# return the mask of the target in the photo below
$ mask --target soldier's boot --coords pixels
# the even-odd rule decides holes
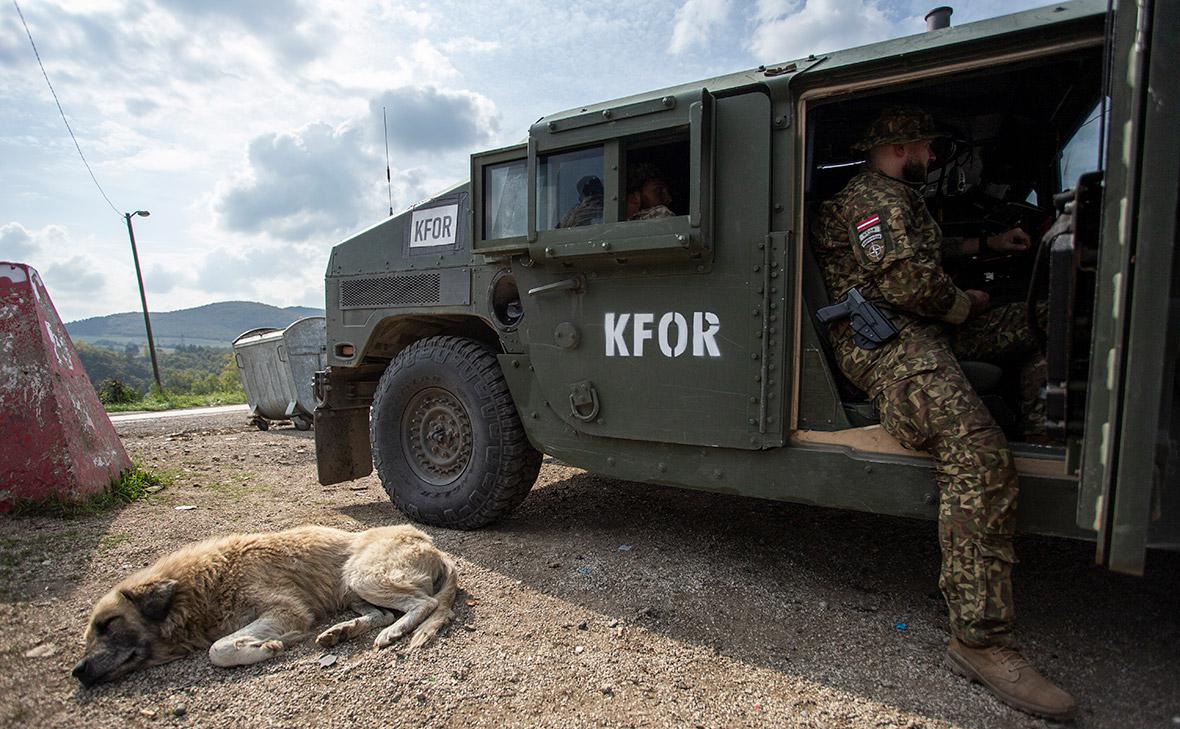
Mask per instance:
[[[1015,649],[1001,646],[972,648],[952,637],[944,663],[951,671],[972,681],[980,683],[989,689],[1003,702],[1024,712],[1060,721],[1072,719],[1076,711],[1076,703],[1071,696],[1038,673]]]

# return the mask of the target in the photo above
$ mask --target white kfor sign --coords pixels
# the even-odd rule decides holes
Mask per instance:
[[[453,246],[456,240],[458,217],[458,204],[441,206],[415,210],[412,215],[410,223],[410,247],[429,247],[446,245]]]

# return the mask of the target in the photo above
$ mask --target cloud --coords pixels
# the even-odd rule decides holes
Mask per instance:
[[[37,259],[43,260],[47,257],[58,256],[74,247],[67,230],[63,226],[50,224],[37,231],[30,231],[18,222],[11,222],[0,226],[0,259],[39,265]]]
[[[781,0],[760,0],[757,9],[757,24],[750,37],[748,48],[757,58],[767,62],[782,61],[805,57],[809,54],[855,47],[902,35],[890,20],[881,6],[874,0],[802,0],[798,2],[785,2]],[[914,28],[911,32],[919,32],[922,28]]]
[[[327,246],[295,243],[283,243],[276,245],[259,245],[245,250],[220,248],[211,252],[197,271],[196,286],[206,292],[227,293],[239,298],[253,294],[272,301],[280,295],[276,287],[284,288],[290,291],[303,291],[310,285],[322,287],[322,277],[326,268],[329,251]]]
[[[11,222],[0,226],[0,260],[16,262],[25,262],[32,253],[37,250],[37,244],[33,237],[24,226],[16,222]]]
[[[159,265],[152,265],[144,274],[144,284],[147,291],[161,294],[170,292],[183,282],[184,277],[180,272],[169,269]]]
[[[51,265],[42,272],[46,287],[53,293],[61,293],[67,296],[92,295],[100,293],[105,288],[105,277],[88,257],[79,255]]]
[[[704,46],[713,26],[724,22],[728,18],[730,4],[729,0],[685,0],[684,4],[675,13],[674,25],[668,51],[673,54],[680,54],[695,46]]]
[[[305,63],[319,56],[323,51],[325,40],[312,32],[308,22],[311,12],[310,4],[294,0],[269,0],[265,3],[243,2],[239,0],[156,0],[158,6],[176,15],[216,32],[223,32],[225,25],[235,26],[271,48],[287,63]]]
[[[502,45],[496,41],[487,41],[468,36],[465,36],[445,41],[440,44],[440,49],[445,53],[462,53],[487,52],[499,50]]]
[[[222,228],[237,233],[264,234],[273,240],[335,242],[344,235],[379,220],[388,205],[384,173],[381,107],[387,109],[390,142],[402,164],[391,171],[395,210],[424,197],[436,188],[456,181],[451,175],[464,169],[467,152],[494,140],[499,126],[499,115],[492,101],[474,92],[445,90],[428,86],[394,88],[370,100],[367,114],[335,126],[319,121],[290,132],[273,132],[257,136],[248,145],[246,168],[217,185],[212,204]],[[426,161],[415,167],[417,156]]]
[[[494,104],[484,96],[470,91],[451,91],[430,87],[407,86],[387,91],[370,101],[370,113],[379,125],[382,107],[387,109],[390,144],[395,148],[412,151],[469,150],[494,139],[499,129],[499,115]]]
[[[248,169],[233,179],[218,185],[213,204],[227,230],[248,233],[266,233],[273,237],[294,241],[355,229],[364,211],[375,209],[374,200],[384,165],[371,147],[365,144],[362,132],[353,123],[334,127],[320,121],[288,133],[268,133],[255,138],[248,147]]]
[[[130,114],[137,117],[145,116],[158,109],[160,106],[157,102],[151,99],[143,97],[127,98],[124,102],[125,107]]]

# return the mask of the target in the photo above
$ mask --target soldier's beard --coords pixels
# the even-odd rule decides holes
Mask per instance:
[[[908,157],[902,169],[902,179],[908,182],[917,184],[926,182],[928,174],[928,166],[923,162],[913,157]]]

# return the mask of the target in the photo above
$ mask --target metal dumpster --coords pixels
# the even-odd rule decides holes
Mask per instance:
[[[325,317],[308,317],[294,322],[285,329],[259,328],[245,332],[234,340],[233,347],[236,362],[251,411],[251,420],[261,430],[268,429],[270,421],[290,419],[298,430],[308,430],[314,421],[313,415],[316,404],[313,388],[313,373],[326,367]]]

